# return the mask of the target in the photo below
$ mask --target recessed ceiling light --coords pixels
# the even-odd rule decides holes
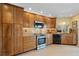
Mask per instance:
[[[29,10],[32,10],[32,8],[29,8]]]
[[[39,12],[42,13],[43,13],[43,11]]]

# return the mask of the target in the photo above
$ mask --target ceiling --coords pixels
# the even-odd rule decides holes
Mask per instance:
[[[62,17],[67,17],[75,15],[79,13],[79,3],[13,3],[13,4],[24,7],[24,9],[29,11],[29,8],[32,9],[30,11],[32,12],[36,12],[44,15],[49,16]],[[40,12],[41,12],[42,13],[40,13]]]

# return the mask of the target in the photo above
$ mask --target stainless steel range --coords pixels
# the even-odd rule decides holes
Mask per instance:
[[[47,47],[46,46],[45,42],[46,44],[46,38],[44,34],[43,36],[41,29],[45,28],[44,27],[44,26],[43,22],[37,21],[34,22],[34,27],[36,30],[35,35],[36,33],[36,42],[37,42],[36,46],[37,50],[40,49]]]
[[[46,46],[46,39],[45,35],[38,35],[36,36],[37,42],[37,50],[40,49],[47,47]]]

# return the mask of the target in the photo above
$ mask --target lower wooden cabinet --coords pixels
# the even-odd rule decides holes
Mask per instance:
[[[74,40],[73,36],[74,38],[73,34],[63,34],[61,38],[61,44],[66,44],[73,45],[75,41],[76,44],[76,39]]]
[[[0,55],[2,55],[2,29],[1,18],[1,3],[0,5]]]
[[[2,42],[2,55],[15,55],[19,53],[22,53],[23,51],[23,44],[22,31],[22,25],[16,24],[3,24],[2,33],[3,31]]]
[[[13,30],[14,34],[15,40],[14,38],[15,42],[15,45],[14,43],[15,48],[14,51],[15,49],[15,54],[22,53],[23,51],[23,39],[22,35],[23,37],[22,30],[22,25],[18,24],[14,24],[14,32]]]
[[[49,45],[53,43],[53,41],[52,34],[48,34],[47,36],[46,34],[46,45]]]
[[[13,31],[13,24],[3,24],[2,33],[3,31],[2,40],[2,55],[14,55],[15,54],[14,51],[14,39],[12,33],[13,33],[12,29]]]
[[[26,37],[24,37],[24,52],[27,51],[31,50],[36,48],[36,39],[34,37],[30,36]]]
[[[0,24],[0,55],[2,55],[2,24]]]

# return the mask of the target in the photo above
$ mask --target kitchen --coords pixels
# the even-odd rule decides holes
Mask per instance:
[[[77,46],[79,44],[78,41],[78,20],[77,20],[79,17],[78,15],[76,16],[71,17],[57,18],[53,16],[51,17],[42,15],[38,13],[33,13],[29,11],[25,11],[24,8],[25,7],[18,6],[14,4],[13,4],[4,3],[0,4],[0,55],[3,56],[11,56],[19,54],[26,52],[28,52],[32,50],[38,50],[43,49],[50,45],[56,44],[63,45],[70,45]],[[58,20],[59,19],[61,20]]]

